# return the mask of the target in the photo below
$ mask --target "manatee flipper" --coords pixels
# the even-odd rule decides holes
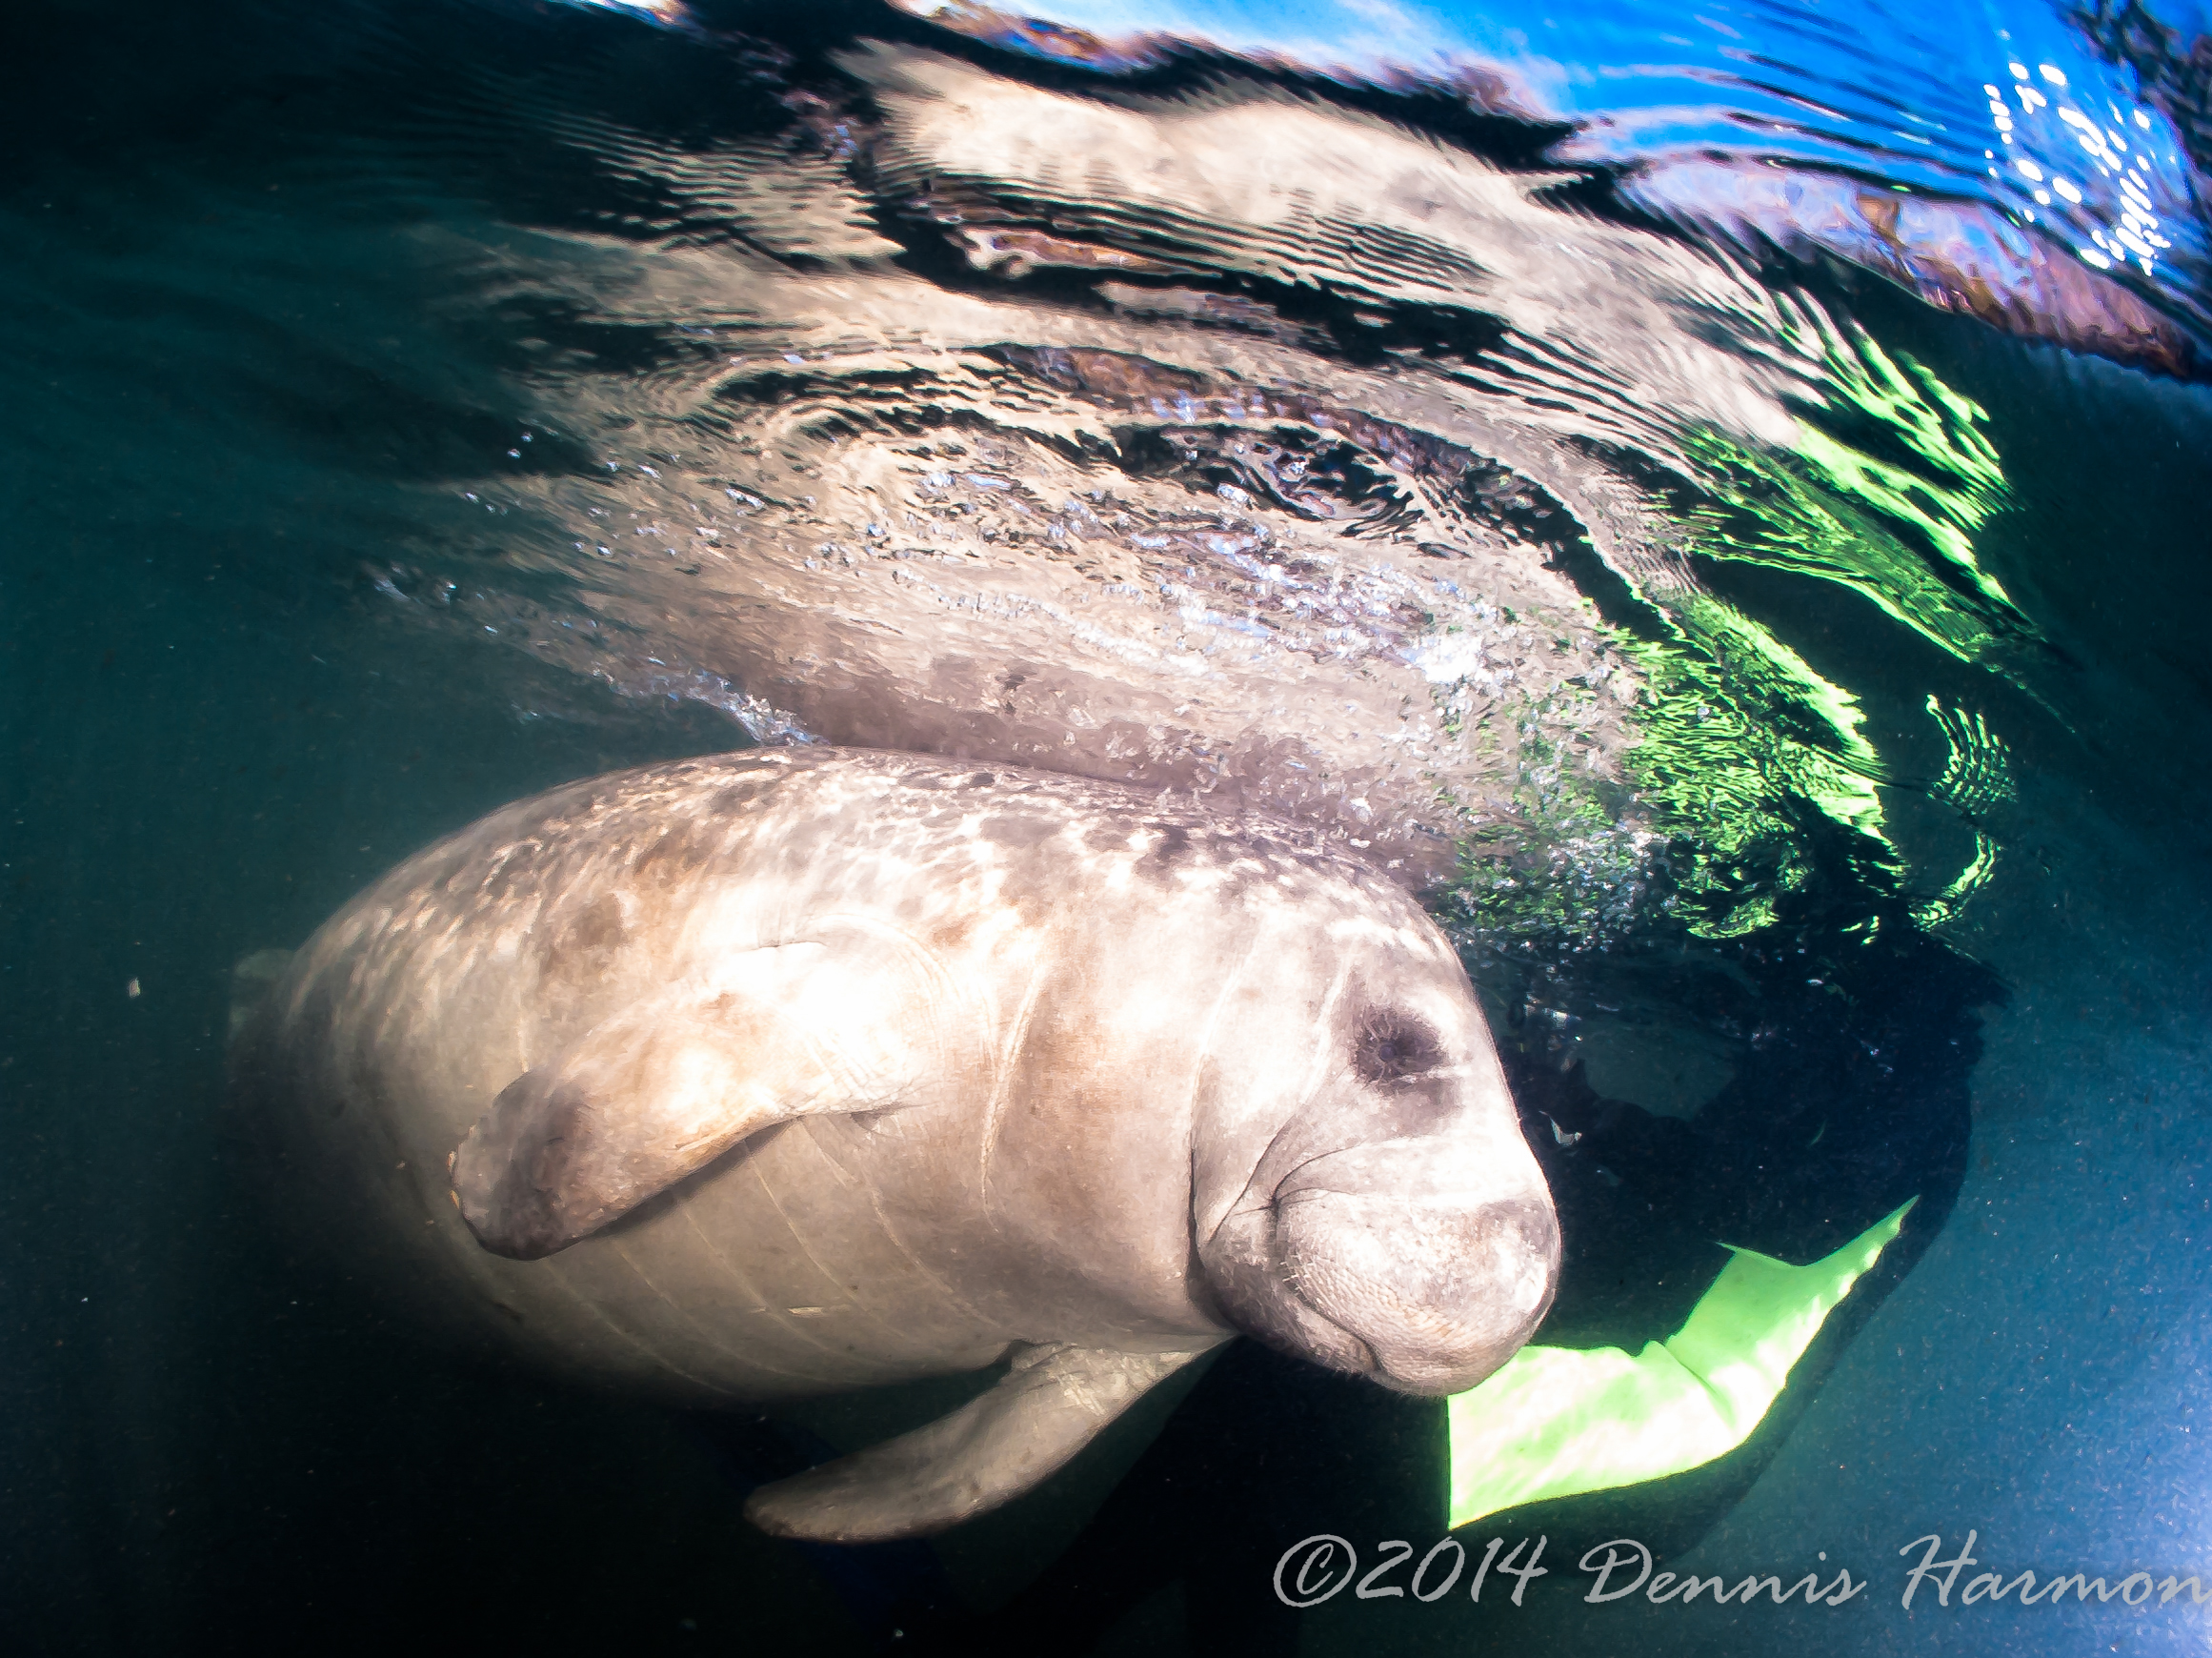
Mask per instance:
[[[295,952],[280,948],[264,948],[248,954],[233,964],[231,973],[227,1040],[235,1040],[289,966]]]
[[[484,1247],[512,1259],[537,1260],[588,1236],[768,1126],[810,1115],[876,1111],[925,1102],[930,1063],[929,1019],[902,1019],[908,987],[895,972],[822,943],[807,942],[742,953],[711,980],[689,979],[627,1006],[506,1087],[464,1139],[452,1161],[452,1183],[464,1219]]]
[[[1013,1369],[992,1389],[944,1418],[892,1440],[758,1488],[745,1504],[746,1518],[773,1535],[852,1545],[940,1531],[1026,1491],[1054,1473],[1150,1388],[1201,1355],[1197,1352],[1152,1354],[1052,1345],[1032,1347],[1015,1359]]]

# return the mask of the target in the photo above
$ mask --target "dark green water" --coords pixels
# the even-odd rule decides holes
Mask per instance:
[[[1051,1495],[925,1554],[844,1568],[753,1533],[737,1516],[754,1442],[477,1365],[425,1345],[404,1323],[278,1235],[224,1116],[222,1050],[230,968],[244,954],[298,942],[342,901],[409,851],[525,793],[617,766],[752,740],[731,713],[749,638],[727,590],[693,602],[658,568],[613,574],[557,560],[588,511],[667,512],[642,493],[591,495],[670,440],[654,423],[690,371],[682,283],[638,299],[691,242],[653,183],[668,152],[783,132],[794,108],[715,56],[613,18],[365,5],[295,19],[255,10],[52,10],[23,21],[11,60],[31,67],[3,122],[9,175],[0,183],[0,1635],[11,1651],[391,1651],[421,1641],[498,1650],[873,1651],[900,1593],[953,1649],[988,1638],[962,1620],[1009,1605],[988,1637],[1035,1650],[1768,1650],[1779,1627],[1817,1652],[2160,1651],[2201,1647],[2210,1607],[1905,1609],[1898,1605],[1900,1546],[1975,1528],[1993,1566],[2209,1571],[2206,933],[2212,921],[2212,415],[2203,388],[2019,341],[1858,278],[1808,276],[1809,293],[1985,410],[2006,493],[1972,538],[2034,640],[2001,661],[1900,626],[1856,589],[1706,551],[1707,586],[1864,708],[1880,758],[1891,854],[1805,807],[1801,774],[1756,767],[1769,831],[1745,890],[1780,905],[1749,934],[1682,922],[1717,911],[1706,878],[1736,820],[1623,772],[1680,847],[1670,916],[1627,915],[1601,961],[1550,913],[1477,908],[1471,956],[1530,1100],[1597,1110],[1566,1085],[1526,1009],[1557,1006],[1596,1033],[1632,993],[1650,1086],[1652,1022],[1748,1079],[1700,1145],[1764,1146],[1759,1126],[1820,1098],[1884,1125],[1862,1160],[1670,1178],[1683,1236],[1771,1191],[1777,1238],[1849,1235],[1860,1213],[1815,1213],[1820,1192],[1873,1202],[1917,1169],[1915,1122],[1945,1163],[1948,1213],[1735,1465],[1624,1513],[1679,1533],[1678,1570],[1797,1569],[1820,1550],[1876,1587],[1815,1626],[1745,1610],[1582,1607],[1569,1559],[1522,1608],[1340,1599],[1294,1622],[1267,1595],[1266,1568],[1298,1536],[1325,1528],[1362,1539],[1437,1537],[1441,1414],[1238,1347],[1194,1388],[1096,1524]],[[1941,889],[1975,848],[1932,778],[1942,768],[1925,698],[1975,711],[2002,736],[2017,800],[1986,818],[1997,859],[1954,920],[1920,930],[1909,906]],[[549,107],[660,157],[613,185],[541,142]],[[922,28],[871,10],[785,31],[802,58],[833,36],[923,40]],[[975,431],[920,394],[850,442]],[[909,252],[903,275],[971,297],[985,280],[937,252]],[[1611,1188],[1558,1164],[1592,1237],[1616,1236]],[[604,617],[619,641],[600,653],[514,644]],[[1912,1062],[1888,1093],[1853,1058],[1892,1040]],[[1848,986],[1848,1007],[1802,994],[1795,949]],[[994,382],[978,408],[1042,407],[1055,394]],[[1301,345],[1344,386],[1361,361],[1351,345]],[[1499,792],[1542,795],[1540,754],[1523,750]],[[1806,729],[1788,698],[1740,705],[1786,735]],[[777,253],[795,281],[843,279],[834,260]],[[927,729],[911,708],[880,715],[887,743]],[[1564,557],[1601,609],[1619,582]],[[740,437],[769,391],[724,398]],[[1549,804],[1498,820],[1540,841]],[[1870,951],[1851,929],[1883,916],[1890,942]]]

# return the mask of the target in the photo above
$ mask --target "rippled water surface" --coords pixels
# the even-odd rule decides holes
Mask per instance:
[[[1826,1652],[2201,1646],[2209,1607],[1901,1607],[1897,1549],[1932,1531],[2039,1570],[2208,1570],[2202,1425],[2207,780],[2207,51],[2193,13],[2007,8],[1073,4],[1043,19],[965,6],[51,6],[21,21],[0,212],[5,971],[5,1622],[34,1650],[390,1649],[402,1640],[633,1649],[1469,1650],[1766,1649],[1780,1628]],[[928,1546],[795,1551],[737,1518],[749,1485],[881,1432],[897,1401],[762,1428],[580,1397],[443,1352],[269,1225],[220,1097],[230,965],[305,934],[401,855],[530,790],[630,762],[760,742],[905,748],[1134,782],[1176,804],[1268,813],[1417,888],[1463,948],[1561,1210],[1569,1262],[1544,1343],[1635,1348],[1676,1328],[1734,1244],[1809,1261],[1917,1197],[1907,1227],[1740,1451],[1673,1480],[1495,1517],[1462,1535],[1551,1536],[1553,1575],[1522,1607],[1340,1598],[1296,1617],[1267,1573],[1299,1536],[1441,1537],[1444,1411],[1239,1346],[1045,1493]],[[1685,1570],[1799,1570],[1823,1549],[1875,1585],[1832,1611],[1581,1605],[1573,1558],[1607,1535],[1639,1536]]]

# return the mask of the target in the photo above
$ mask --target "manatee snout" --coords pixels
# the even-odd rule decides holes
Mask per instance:
[[[1203,1253],[1217,1291],[1232,1319],[1249,1332],[1337,1369],[1363,1373],[1393,1389],[1428,1396],[1463,1392],[1500,1366],[1528,1340],[1551,1304],[1561,1254],[1554,1206],[1534,1167],[1490,1196],[1437,1182],[1438,1147],[1417,1144],[1360,1148],[1309,1162],[1258,1203],[1231,1216]]]
[[[1558,1229],[1547,1196],[1520,1196],[1470,1206],[1439,1198],[1407,1203],[1386,1195],[1306,1187],[1278,1194],[1276,1205],[1276,1251],[1284,1281],[1308,1308],[1366,1347],[1374,1379],[1399,1391],[1438,1396],[1466,1390],[1503,1365],[1531,1336],[1551,1304],[1559,1259]]]

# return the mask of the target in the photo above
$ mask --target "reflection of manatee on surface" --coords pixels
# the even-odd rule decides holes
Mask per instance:
[[[719,698],[757,728],[1094,775],[1324,822],[1428,880],[1449,869],[1455,830],[1516,815],[1515,786],[1555,746],[1585,779],[1616,780],[1639,676],[1607,642],[1558,555],[1586,535],[1603,556],[1668,592],[1690,583],[1659,504],[1603,458],[1611,449],[1686,459],[1679,432],[1700,422],[1748,443],[1784,443],[1797,427],[1785,396],[1818,397],[1819,335],[1742,274],[1653,233],[1567,217],[1539,197],[1565,175],[1517,175],[1390,125],[1253,87],[1124,104],[1029,88],[936,54],[876,47],[839,58],[875,111],[863,197],[833,152],[756,141],[701,156],[631,142],[622,164],[721,236],[638,251],[600,236],[531,250],[513,302],[538,305],[529,270],[588,278],[597,329],[681,338],[649,384],[556,367],[538,401],[549,428],[594,434],[597,477],[515,477],[512,499],[547,530],[509,532],[508,570],[558,570],[589,595],[590,627],[569,609],[502,620],[500,637],[630,689]],[[1349,354],[1283,308],[1319,292],[1372,346]],[[1421,351],[1357,319],[1412,307],[1439,334]],[[1016,261],[975,241],[1043,221],[1066,233]],[[875,212],[947,262],[935,280],[866,223]],[[1104,279],[1094,293],[1016,276],[1045,262]],[[554,111],[551,135],[582,146],[608,136]],[[1134,240],[1158,272],[1104,257]],[[1216,291],[1224,274],[1259,285],[1257,297]],[[1531,348],[1492,356],[1505,329]]]
[[[1605,930],[1635,923],[1668,839],[1710,848],[1682,913],[1726,938],[1770,920],[1776,894],[1801,888],[1805,814],[1843,826],[1875,885],[1960,870],[1959,835],[1887,812],[1878,790],[1920,789],[1941,719],[1833,680],[1728,585],[1734,564],[1849,590],[1957,660],[2016,679],[2036,664],[2039,632],[1977,559],[1976,535],[2007,497],[1978,408],[1833,311],[1818,286],[1767,283],[1721,235],[1699,247],[1629,210],[1589,212],[1593,182],[1236,70],[1175,91],[1023,77],[1018,65],[899,41],[746,47],[660,36],[670,72],[712,72],[716,92],[640,110],[576,62],[475,69],[403,120],[429,137],[492,124],[552,172],[488,175],[502,221],[469,236],[422,226],[407,244],[437,277],[485,291],[517,354],[521,432],[471,483],[451,531],[372,571],[381,603],[635,695],[705,700],[770,741],[793,735],[1085,775],[1318,825],[1419,889],[1518,858],[1507,920],[1522,924],[1559,875],[1589,889]]]
[[[1463,1391],[1513,1355],[1550,1304],[1558,1232],[1463,968],[1444,936],[1394,882],[1328,855],[1311,833],[1164,809],[1109,784],[867,754],[778,750],[662,766],[574,785],[501,811],[406,862],[336,916],[300,951],[238,1041],[233,1078],[277,1146],[288,1198],[405,1286],[582,1376],[695,1405],[795,1397],[1013,1364],[998,1385],[939,1423],[758,1492],[748,1512],[774,1531],[848,1541],[948,1526],[1043,1480],[1153,1384],[1240,1330],[1319,1364],[1420,1395]]]

